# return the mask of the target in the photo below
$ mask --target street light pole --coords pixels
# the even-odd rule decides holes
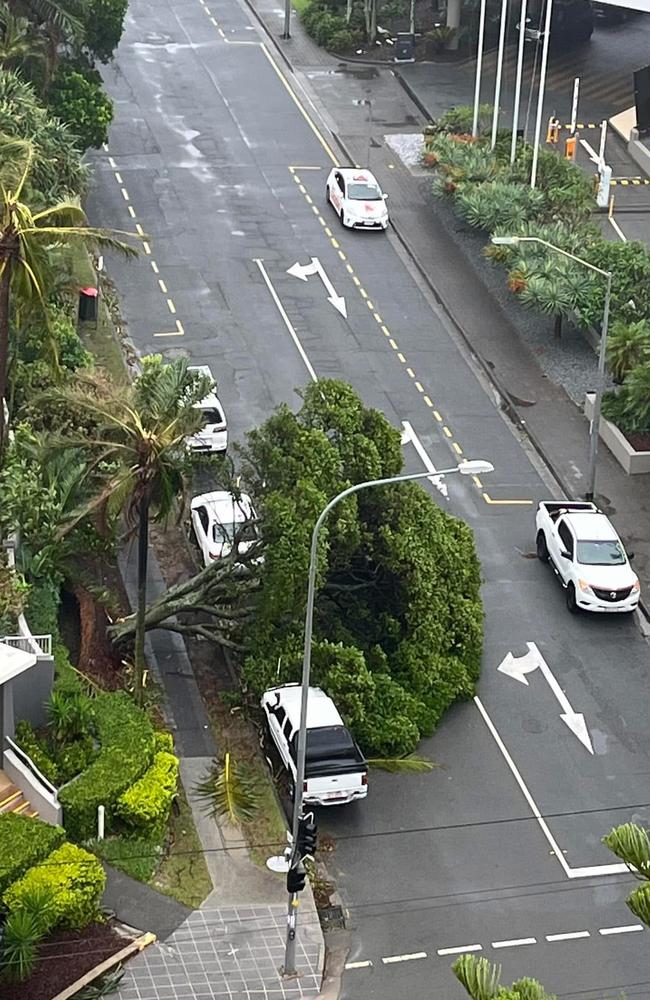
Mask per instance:
[[[612,272],[603,269],[539,237],[527,236],[493,236],[492,243],[496,245],[516,245],[524,242],[537,243],[597,273],[606,279],[606,288],[599,346],[598,365],[593,414],[590,425],[590,441],[586,491],[585,499],[593,502],[595,485],[602,403],[605,385],[605,372],[612,278]]]
[[[284,28],[282,37],[286,40],[290,39],[291,5],[291,0],[285,0]]]
[[[540,74],[533,154],[530,186],[533,190],[536,185],[537,170],[539,147],[545,90],[551,22],[553,0],[546,0],[546,12]]]
[[[497,62],[495,86],[491,140],[491,150],[494,150],[497,136],[499,112],[499,107],[505,43],[505,36],[507,20],[508,0],[502,0]]]
[[[310,553],[303,656],[300,719],[294,793],[292,828],[292,853],[290,868],[296,867],[300,860],[297,853],[299,826],[302,810],[303,790],[305,771],[308,694],[310,681],[311,653],[319,536],[321,528],[329,513],[340,501],[357,492],[368,488],[434,477],[430,471],[407,474],[359,483],[347,488],[330,500],[320,514],[313,529]],[[296,976],[296,941],[298,893],[291,893],[288,900],[287,933],[283,974],[287,978]],[[486,461],[476,460],[464,462],[453,468],[436,471],[435,477],[451,474],[476,475],[493,471],[493,465]]]
[[[477,57],[474,100],[473,112],[472,135],[475,139],[478,135],[478,123],[481,79],[485,25],[487,0],[481,0],[480,8],[477,53]]]
[[[514,163],[516,154],[517,132],[518,127],[522,77],[523,73],[523,66],[527,4],[527,0],[522,0],[521,6],[520,17],[518,47],[513,116],[511,144],[510,163]]]

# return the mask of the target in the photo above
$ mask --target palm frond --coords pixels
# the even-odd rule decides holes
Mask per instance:
[[[632,870],[646,878],[650,879],[650,839],[646,830],[634,823],[626,823],[615,828],[601,840],[604,844]]]
[[[255,818],[261,807],[262,800],[257,781],[249,774],[226,752],[223,767],[215,760],[205,778],[194,787],[197,797],[204,801],[206,812],[216,818],[226,819],[235,825]]]
[[[415,754],[411,754],[404,757],[398,758],[368,758],[367,762],[369,766],[386,771],[390,773],[419,773],[428,772],[440,766],[436,763],[428,759]]]
[[[473,1000],[492,1000],[497,997],[500,989],[501,966],[490,962],[484,958],[477,959],[473,954],[463,954],[455,961],[451,970]]]

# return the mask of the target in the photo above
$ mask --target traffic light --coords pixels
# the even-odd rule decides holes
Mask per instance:
[[[297,840],[297,853],[301,860],[307,857],[313,857],[316,849],[317,835],[317,828],[314,822],[302,817],[299,821]]]
[[[306,871],[301,862],[295,867],[290,868],[287,873],[287,892],[290,894],[298,893],[304,890],[307,876]]]
[[[558,119],[551,115],[548,122],[546,140],[547,144],[556,144],[559,142],[560,134],[560,124]]]

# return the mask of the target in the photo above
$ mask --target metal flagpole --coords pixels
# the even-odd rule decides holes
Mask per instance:
[[[533,190],[536,185],[536,181],[542,118],[545,89],[551,22],[553,0],[546,0],[546,12],[539,86],[532,166],[530,186]]]
[[[478,124],[481,78],[485,24],[487,0],[481,0],[479,20],[476,73],[474,99],[472,131],[472,135],[475,139],[478,134]]]
[[[508,0],[502,0],[497,62],[492,128],[491,141],[491,150],[495,148],[498,127],[499,109],[505,40],[505,35],[507,19]]]
[[[527,0],[522,0],[520,16],[517,66],[516,73],[515,90],[513,116],[511,146],[510,163],[514,163],[516,154],[517,132],[518,127],[522,77],[523,73],[523,65],[527,4]]]

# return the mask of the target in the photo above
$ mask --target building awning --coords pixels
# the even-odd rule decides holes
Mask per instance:
[[[25,651],[0,641],[0,685],[1,685],[33,666],[37,661],[37,657],[34,653]]]

